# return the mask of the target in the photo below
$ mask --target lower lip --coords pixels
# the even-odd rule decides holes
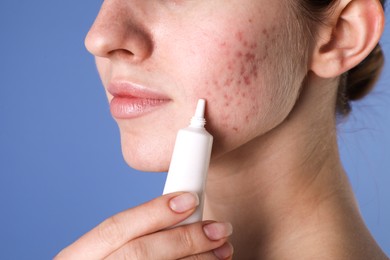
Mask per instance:
[[[151,99],[145,98],[129,97],[125,97],[115,96],[110,103],[110,110],[113,117],[120,119],[129,119],[139,117],[149,113],[158,109],[162,106],[166,104],[169,100],[161,99]]]

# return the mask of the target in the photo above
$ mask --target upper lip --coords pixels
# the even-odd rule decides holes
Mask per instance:
[[[126,81],[115,81],[108,84],[107,90],[112,96],[132,97],[150,99],[157,99],[166,100],[170,99],[167,96],[160,92],[156,90],[149,88],[145,87],[142,85],[137,84]]]

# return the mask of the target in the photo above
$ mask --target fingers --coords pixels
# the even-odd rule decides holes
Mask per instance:
[[[216,249],[210,252],[189,256],[190,257],[181,258],[181,260],[217,260],[215,259],[222,260],[231,260],[233,256],[233,249],[232,245],[228,242],[227,242],[219,248]]]
[[[214,255],[219,259],[224,260],[228,260],[232,259],[232,258],[234,251],[233,246],[228,242],[225,243],[225,244],[218,248],[213,251]]]
[[[193,213],[195,208],[199,204],[199,200],[196,194],[188,193],[174,193],[165,195],[139,206],[120,213],[106,220],[86,234],[78,240],[58,254],[55,259],[102,259],[116,250],[129,241],[144,235],[152,233],[172,226],[182,221]]]
[[[162,231],[135,239],[129,242],[105,259],[132,259],[136,260],[141,259],[145,260],[164,259],[179,259],[185,257],[190,256],[194,259],[226,259],[232,255],[232,247],[227,241],[228,237],[232,234],[232,225],[228,223],[209,222],[196,223]]]

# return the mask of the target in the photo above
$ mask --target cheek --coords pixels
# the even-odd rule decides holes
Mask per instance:
[[[252,31],[237,30],[228,40],[216,43],[218,51],[214,58],[215,62],[213,68],[209,68],[213,73],[209,73],[204,83],[206,96],[210,105],[208,112],[210,119],[209,127],[222,143],[228,141],[230,135],[241,133],[237,136],[245,136],[258,134],[257,126],[259,122],[266,123],[263,119],[266,112],[270,110],[271,103],[273,96],[270,81],[266,73],[272,72],[271,68],[272,61],[269,55],[269,50],[276,36],[272,36],[276,28],[265,29],[254,39]],[[257,129],[256,132],[248,133],[249,131]]]

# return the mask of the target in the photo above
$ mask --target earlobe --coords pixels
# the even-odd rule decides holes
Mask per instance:
[[[325,25],[321,26],[318,30],[317,44],[314,50],[311,61],[310,68],[314,73],[323,78],[330,78],[339,76],[357,65],[375,48],[382,34],[384,27],[384,12],[381,3],[377,0],[346,0],[340,2],[333,13],[330,14],[329,18],[334,26]]]

